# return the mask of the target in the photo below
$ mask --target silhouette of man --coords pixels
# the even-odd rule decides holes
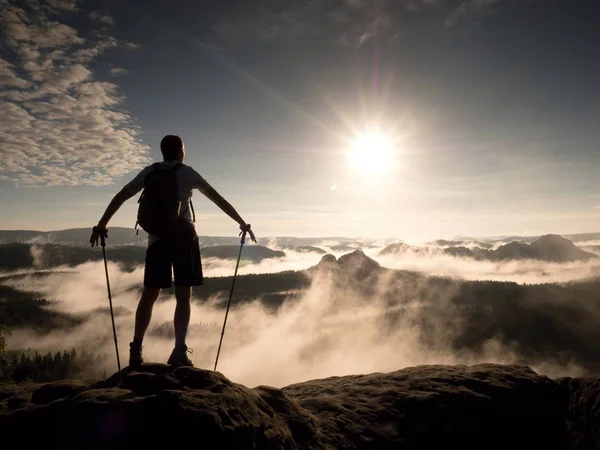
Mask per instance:
[[[241,230],[249,233],[252,241],[257,242],[250,228],[233,207],[199,174],[191,167],[183,165],[175,174],[178,188],[178,196],[182,206],[181,216],[186,226],[174,235],[164,238],[150,235],[145,261],[144,288],[136,311],[134,336],[130,346],[129,366],[135,366],[143,363],[142,348],[143,339],[151,318],[153,306],[162,288],[170,288],[172,280],[171,273],[173,268],[176,302],[174,318],[175,346],[167,364],[179,366],[194,366],[187,354],[186,337],[190,319],[192,286],[203,285],[203,279],[199,244],[190,209],[190,203],[193,189],[197,189],[240,225]],[[159,165],[163,168],[171,168],[185,159],[185,147],[181,137],[174,135],[167,135],[161,141],[160,145],[163,158],[163,162],[150,165],[144,169],[113,198],[94,230],[90,238],[91,247],[97,246],[100,234],[107,231],[108,222],[126,200],[131,198],[143,189],[146,177]]]

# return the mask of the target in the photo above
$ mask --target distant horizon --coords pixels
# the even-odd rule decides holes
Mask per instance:
[[[363,239],[378,240],[395,240],[420,242],[440,240],[490,239],[504,239],[508,237],[515,237],[526,238],[539,237],[549,235],[570,236],[592,234],[600,234],[600,230],[596,231],[571,232],[567,233],[553,232],[529,233],[520,234],[518,233],[512,233],[504,235],[489,235],[485,236],[465,235],[458,235],[450,237],[433,237],[425,239],[414,239],[407,237],[396,237],[392,236],[382,237],[358,236],[330,235],[319,236],[315,235],[273,235],[257,236],[258,239],[279,238],[314,239],[342,239],[359,240]],[[85,230],[89,228],[85,227],[73,227],[48,230],[43,230],[23,228],[1,228],[0,232],[6,231],[15,232],[31,232],[48,233],[75,230]],[[201,237],[227,238],[236,239],[240,237],[236,235],[211,234],[197,233]],[[134,228],[119,226],[109,226],[109,234],[111,229],[118,228],[118,229],[135,231]]]

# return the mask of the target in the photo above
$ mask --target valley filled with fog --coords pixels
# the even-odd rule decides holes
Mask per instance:
[[[467,364],[489,362],[525,364],[548,376],[581,375],[598,370],[595,356],[600,346],[600,234],[585,235],[442,240],[422,243],[372,239],[268,238],[244,247],[218,369],[233,380],[248,385],[269,384],[275,386],[336,375],[384,372],[422,364]],[[0,285],[1,313],[10,330],[7,354],[85,350],[98,355],[99,363],[88,369],[90,377],[116,370],[116,364],[101,248],[87,248],[79,230],[54,234],[0,234]],[[188,344],[194,351],[192,358],[197,367],[213,368],[239,244],[235,238],[201,237],[205,285],[195,289]],[[126,358],[143,277],[144,240],[124,228],[109,235],[107,253],[121,360]],[[143,349],[147,361],[165,362],[173,346],[172,321],[175,301],[171,290],[164,290],[156,305]]]

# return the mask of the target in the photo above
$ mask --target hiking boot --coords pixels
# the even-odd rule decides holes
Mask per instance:
[[[193,367],[192,361],[188,358],[187,353],[193,353],[192,349],[190,349],[185,345],[175,346],[175,347],[168,360],[167,364],[174,366],[186,366]]]
[[[142,346],[131,341],[130,345],[129,366],[134,367],[138,367],[144,362],[142,354]]]

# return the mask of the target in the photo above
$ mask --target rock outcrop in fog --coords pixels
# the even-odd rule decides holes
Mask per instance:
[[[471,258],[479,260],[485,260],[500,261],[528,259],[553,262],[587,261],[598,256],[578,248],[572,241],[557,235],[544,235],[530,244],[514,241],[500,246],[494,250],[487,245],[481,246],[481,243],[475,243],[475,247],[469,248],[459,241],[436,241],[439,246],[444,247],[441,251],[446,254],[456,257]],[[383,256],[401,254],[409,251],[417,254],[429,251],[428,248],[418,247],[412,247],[404,243],[395,243],[387,246],[378,253]]]
[[[329,378],[304,382],[279,389],[263,386],[250,389],[230,381],[220,373],[192,368],[173,368],[160,364],[148,364],[135,371],[125,368],[123,380],[118,373],[104,381],[89,385],[77,380],[46,384],[31,392],[14,386],[0,390],[0,426],[4,442],[27,442],[29,448],[156,448],[188,446],[191,441],[201,448],[270,449],[426,449],[449,448],[472,449],[539,449],[550,450],[595,448],[599,445],[597,397],[600,392],[600,381],[596,378],[552,380],[525,367],[486,364],[473,366],[420,366],[392,372]]]

